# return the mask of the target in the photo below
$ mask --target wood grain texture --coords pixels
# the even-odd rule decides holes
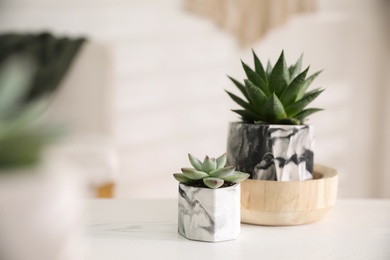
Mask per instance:
[[[336,170],[325,166],[315,165],[314,170],[314,175],[315,179],[306,181],[285,181],[287,182],[277,181],[247,180],[241,183],[241,222],[251,224],[275,226],[296,225],[311,223],[319,220],[332,208],[336,200],[338,183],[338,175]]]

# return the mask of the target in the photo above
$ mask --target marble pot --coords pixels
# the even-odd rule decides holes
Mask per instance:
[[[300,181],[313,179],[313,166],[314,130],[313,126],[307,125],[270,125],[250,124],[238,122],[231,122],[229,128],[227,155],[227,165],[231,165],[236,166],[236,169],[250,174],[250,179],[261,180],[288,181]]]
[[[240,231],[240,184],[229,187],[214,189],[194,187],[179,183],[178,215],[178,233],[188,239],[209,242],[217,242],[236,239],[239,235]]]

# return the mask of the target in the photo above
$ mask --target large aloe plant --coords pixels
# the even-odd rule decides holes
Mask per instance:
[[[310,67],[308,67],[302,71],[302,55],[295,64],[288,67],[286,63],[283,50],[274,67],[269,60],[266,70],[264,67],[254,51],[253,50],[254,66],[254,70],[243,62],[241,62],[247,77],[243,84],[231,77],[229,77],[245,98],[243,99],[226,90],[228,94],[242,109],[231,110],[240,115],[243,121],[250,123],[269,124],[288,124],[296,125],[303,124],[308,116],[322,110],[318,108],[306,108],[307,105],[320,95],[323,89],[318,88],[311,91],[307,91],[309,86],[321,71],[315,73],[308,77],[307,76]]]

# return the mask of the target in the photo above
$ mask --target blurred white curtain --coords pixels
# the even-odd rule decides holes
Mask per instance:
[[[390,181],[390,104],[389,100],[390,94],[390,29],[390,18],[389,14],[390,10],[390,1],[383,1],[383,7],[381,8],[382,12],[381,16],[383,20],[382,25],[383,25],[382,30],[384,33],[384,40],[383,45],[385,46],[384,51],[385,51],[383,69],[381,73],[384,77],[383,87],[384,93],[380,93],[379,95],[381,99],[378,103],[382,104],[382,114],[380,115],[380,119],[379,126],[384,125],[384,128],[381,133],[385,139],[383,140],[379,137],[380,142],[383,148],[382,155],[382,166],[380,178],[377,181],[381,188],[379,194],[376,194],[376,196],[386,198],[390,198],[390,187],[389,189]]]
[[[286,23],[293,14],[309,12],[313,12],[316,8],[316,0],[233,0],[186,0],[186,9],[192,12],[200,14],[208,17],[215,21],[222,28],[231,32],[238,38],[241,44],[245,46],[253,43],[264,35],[271,29],[276,26]]]
[[[112,53],[110,47],[104,44],[93,42],[86,42],[68,73],[61,84],[45,114],[45,119],[51,122],[62,125],[68,130],[68,134],[63,142],[52,150],[53,155],[61,157],[68,161],[82,173],[86,182],[88,195],[95,196],[96,190],[100,187],[116,180],[119,169],[119,161],[114,134],[114,110],[113,97],[114,93],[112,72],[113,68]]]

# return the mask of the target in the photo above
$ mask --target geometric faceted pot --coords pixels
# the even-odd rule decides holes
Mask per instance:
[[[281,181],[293,181],[313,179],[313,160],[314,138],[314,130],[313,126],[307,125],[273,125],[251,124],[239,122],[232,122],[229,126],[229,131],[227,153],[227,165],[236,166],[236,170],[250,174],[249,179]]]
[[[241,182],[242,193],[241,196],[241,219],[242,223],[246,223],[259,225],[276,226],[298,225],[310,223],[317,221],[329,212],[335,203],[337,195],[338,179],[337,171],[328,167],[319,165],[315,165],[314,170],[314,179],[305,181],[287,181],[289,182],[277,181],[253,180],[251,179]]]
[[[216,242],[236,239],[239,235],[240,231],[240,184],[236,184],[232,186],[217,189],[203,188],[190,186],[180,183],[179,186],[178,213],[178,233],[188,239],[194,240],[212,242]]]

